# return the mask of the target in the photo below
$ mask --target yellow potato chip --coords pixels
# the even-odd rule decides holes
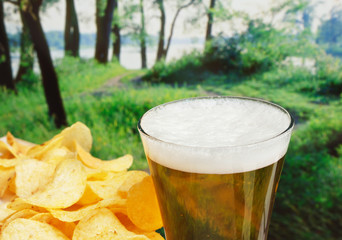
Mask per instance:
[[[100,197],[89,187],[88,183],[87,183],[84,194],[83,194],[81,198],[77,203],[77,204],[82,205],[88,205],[96,203],[101,200],[102,200],[101,197]]]
[[[14,176],[15,176],[15,172],[14,168],[6,168],[0,167],[0,199],[3,196],[6,191],[8,187],[9,183]]]
[[[21,140],[15,138],[9,131],[6,136],[7,142],[8,144],[12,146],[15,153],[19,155],[23,155],[27,153],[28,149],[34,144],[27,143],[29,142],[24,143],[20,141]]]
[[[7,142],[1,141],[0,142],[0,158],[5,158],[6,160],[6,158],[10,159],[8,158],[18,157],[18,156],[15,152],[12,146],[10,146]]]
[[[19,198],[15,198],[10,202],[8,203],[7,208],[16,211],[20,211],[26,209],[30,209],[39,212],[46,212],[45,208],[43,208],[36,206],[33,205],[25,202],[23,199]]]
[[[35,193],[27,198],[23,198],[24,201],[33,205],[46,208],[66,208],[76,203],[82,196],[85,190],[86,184],[86,175],[80,162],[76,160],[72,159],[66,159],[60,163],[57,167],[56,171],[52,180],[43,190]]]
[[[80,122],[76,122],[71,126],[67,128],[66,128],[59,134],[54,137],[55,138],[59,136],[64,136],[63,140],[62,145],[66,147],[71,151],[76,151],[74,142],[77,142],[85,151],[89,152],[92,146],[92,136],[90,130],[87,126]]]
[[[31,158],[40,159],[45,158],[43,157],[49,153],[49,151],[50,151],[61,146],[63,140],[63,136],[59,136],[54,138],[53,139],[40,145],[36,145],[28,149],[26,155],[30,157]]]
[[[75,229],[73,237],[73,240],[85,240],[93,238],[99,235],[104,234],[111,232],[116,233],[124,228],[119,221],[111,211],[106,208],[96,209],[91,211],[87,216],[80,220]]]
[[[128,193],[127,202],[127,208],[128,216],[133,223],[139,228],[143,230],[151,232],[156,230],[162,227],[162,221],[155,191],[151,176],[147,176],[140,182],[131,187]]]
[[[124,181],[121,185],[118,190],[118,194],[122,197],[125,198],[127,198],[127,194],[130,188],[135,184],[142,181],[142,179],[149,175],[146,172],[142,171],[129,171],[128,173],[127,171],[126,177]]]
[[[121,173],[118,173],[113,176],[110,179],[102,181],[88,181],[87,183],[92,191],[98,196],[102,199],[114,198],[118,195],[117,192],[118,189],[125,179],[126,177],[125,171]]]
[[[49,225],[53,226],[58,229],[65,235],[69,238],[71,239],[73,235],[74,230],[76,226],[76,224],[72,222],[63,222],[58,219],[54,218],[51,213],[39,213],[29,218],[32,220],[36,220],[36,221],[48,223]]]
[[[14,210],[7,208],[7,204],[8,206],[9,202],[7,202],[0,200],[0,227],[2,224],[2,222],[15,212]]]
[[[79,159],[87,166],[91,168],[98,169],[106,171],[110,171],[117,172],[124,171],[126,170],[132,165],[133,159],[131,155],[126,155],[117,159],[103,161],[103,160],[93,157],[90,153],[86,152],[80,145],[76,144],[76,148],[78,156]]]
[[[21,218],[17,218],[9,223],[2,231],[1,236],[1,240],[24,240],[28,239],[41,240],[69,240],[62,232],[48,224],[33,220]]]
[[[41,159],[44,162],[51,163],[57,165],[62,161],[66,159],[75,159],[76,157],[76,153],[70,151],[65,147],[58,147],[60,148],[56,148],[52,149],[45,154]]]
[[[27,198],[45,187],[48,183],[52,181],[54,175],[55,167],[54,165],[43,162],[33,159],[26,159],[21,161],[17,164],[15,168],[16,174],[15,182],[16,190],[16,196],[23,198]]]
[[[37,214],[38,212],[35,211],[30,209],[23,209],[23,210],[16,212],[8,217],[8,218],[4,220],[3,224],[2,229],[6,228],[6,227],[9,223],[15,219],[20,218],[29,218]]]
[[[70,210],[66,209],[65,210],[55,209],[48,209],[51,214],[56,218],[62,221],[67,222],[73,222],[78,221],[85,217],[91,211],[95,209],[107,207],[125,207],[126,205],[126,200],[125,200],[118,197],[111,199],[107,199],[100,201],[95,204],[87,206],[85,206],[75,210],[75,209]]]
[[[151,240],[164,240],[164,239],[159,233],[155,232],[151,232],[143,234],[146,236]]]
[[[21,159],[12,158],[14,159],[1,159],[0,157],[0,167],[7,168],[15,167],[20,160]]]

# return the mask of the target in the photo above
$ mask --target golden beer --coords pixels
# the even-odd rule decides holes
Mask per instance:
[[[139,129],[156,190],[164,225],[167,240],[180,240],[267,239],[267,235],[272,209],[285,155],[293,126],[293,121],[291,117],[283,108],[271,103],[256,99],[222,97],[224,98],[197,98],[169,103],[155,108],[146,113],[140,121]],[[261,120],[255,119],[262,116]]]

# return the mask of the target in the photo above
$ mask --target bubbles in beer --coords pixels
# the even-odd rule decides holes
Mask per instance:
[[[247,165],[253,165],[252,171],[256,167],[263,167],[273,163],[281,158],[286,152],[289,137],[279,142],[276,137],[288,129],[291,119],[286,111],[270,103],[242,98],[198,98],[174,102],[156,107],[145,114],[141,121],[141,128],[150,136],[162,141],[156,141],[143,137],[143,141],[147,146],[153,160],[172,168],[180,170],[201,172],[211,168],[210,172],[229,171],[227,172],[245,171]],[[207,155],[207,161],[202,157]],[[199,167],[190,166],[194,164]]]

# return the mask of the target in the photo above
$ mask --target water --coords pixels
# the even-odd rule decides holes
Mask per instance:
[[[135,46],[126,46],[121,47],[121,57],[120,62],[122,66],[128,69],[141,69],[141,60],[140,51],[139,47]],[[203,50],[203,44],[197,43],[187,43],[185,44],[177,44],[171,45],[167,58],[168,62],[174,59],[179,59],[181,56],[194,50]],[[153,66],[155,62],[156,54],[156,47],[147,47],[147,65],[149,68]],[[19,52],[11,52],[12,69],[14,76],[19,68],[20,56]],[[90,59],[94,57],[95,49],[93,48],[80,48],[80,58]],[[53,60],[59,59],[64,57],[64,50],[58,49],[51,49],[50,52],[52,56]],[[36,60],[34,67],[34,72],[39,72],[39,66]],[[109,49],[109,61],[112,57],[112,49]]]

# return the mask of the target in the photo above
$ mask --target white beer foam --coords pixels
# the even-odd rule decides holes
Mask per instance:
[[[270,103],[243,98],[231,98],[200,98],[184,100],[161,105],[147,112],[141,120],[141,127],[147,135],[141,134],[146,154],[154,161],[164,166],[182,171],[202,173],[234,173],[254,170],[267,166],[279,160],[286,152],[290,138],[291,131],[281,134],[288,129],[291,119],[288,113],[282,109]]]

